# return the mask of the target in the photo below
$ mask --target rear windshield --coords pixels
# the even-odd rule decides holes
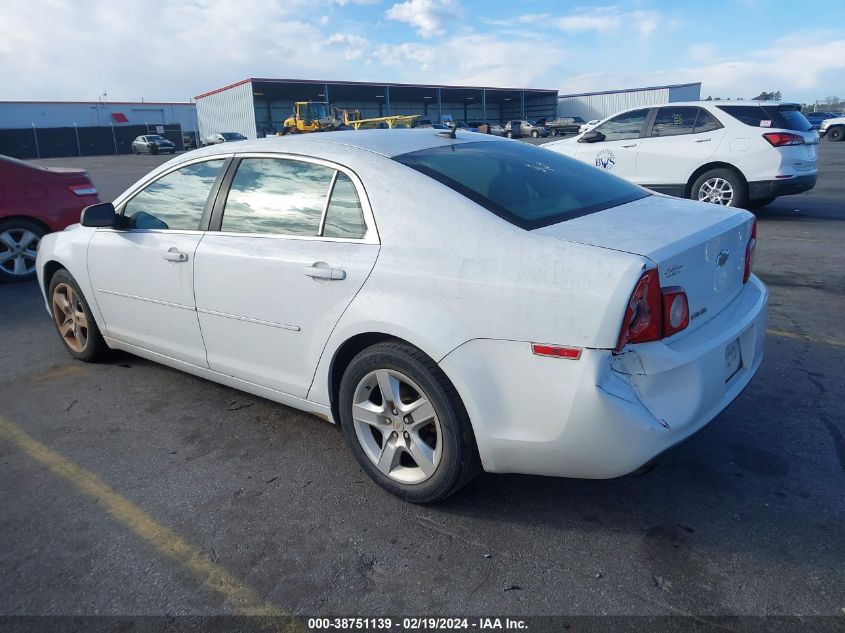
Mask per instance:
[[[586,215],[648,196],[644,190],[594,167],[541,147],[519,142],[500,141],[451,144],[396,156],[395,160],[440,182],[514,225],[530,230]]]
[[[785,129],[804,132],[812,130],[812,126],[800,111],[800,107],[796,105],[747,106],[739,105],[720,105],[716,107],[745,124],[754,127],[765,127]]]

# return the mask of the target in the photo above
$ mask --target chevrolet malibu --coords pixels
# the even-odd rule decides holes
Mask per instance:
[[[457,490],[480,471],[608,479],[634,472],[711,421],[744,389],[761,364],[768,290],[751,272],[756,240],[755,219],[746,211],[654,195],[615,176],[548,150],[487,135],[418,129],[357,131],[268,139],[205,148],[169,161],[129,188],[114,202],[87,207],[78,226],[44,237],[36,259],[39,281],[62,345],[78,360],[97,361],[116,348],[338,422],[358,463],[380,486],[410,502],[432,502]]]

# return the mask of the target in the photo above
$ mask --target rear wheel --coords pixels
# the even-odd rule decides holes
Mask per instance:
[[[741,177],[734,171],[727,169],[715,169],[704,173],[694,182],[690,192],[690,199],[725,206],[737,207],[742,208],[747,204],[747,186]]]
[[[506,133],[506,137],[510,139],[511,137],[512,139],[513,135],[512,131],[507,131]]]
[[[109,350],[91,313],[90,309],[75,280],[66,269],[61,269],[52,276],[49,288],[50,306],[57,332],[66,350],[74,358],[87,362],[96,362],[106,357]]]
[[[38,245],[45,232],[44,228],[34,222],[24,219],[11,219],[0,222],[0,281],[22,281],[34,278],[36,274],[35,263]]]
[[[531,133],[532,138],[538,138],[539,136],[539,131],[535,130],[532,130]]]
[[[358,462],[371,478],[388,491],[410,502],[423,503],[441,500],[467,484],[481,469],[469,419],[455,388],[435,362],[416,348],[401,342],[385,342],[367,348],[355,357],[345,371],[340,386],[339,402],[341,422],[346,440]]]
[[[827,136],[830,141],[837,142],[842,141],[845,136],[845,126],[837,126],[828,130]]]

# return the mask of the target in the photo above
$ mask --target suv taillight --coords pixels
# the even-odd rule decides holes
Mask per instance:
[[[658,269],[654,268],[645,272],[638,281],[627,305],[615,352],[619,352],[629,343],[641,343],[659,340],[672,335],[686,328],[689,323],[689,309],[687,295],[681,287],[674,286],[660,289]]]
[[[744,270],[743,283],[745,283],[749,280],[752,269],[754,256],[756,248],[757,228],[757,222],[755,218],[752,222],[751,235],[746,248],[745,257],[745,266]]]
[[[772,146],[776,147],[805,144],[804,138],[799,135],[789,133],[774,132],[762,134],[763,136]]]

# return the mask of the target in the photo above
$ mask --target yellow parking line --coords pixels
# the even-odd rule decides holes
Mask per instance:
[[[0,436],[18,447],[26,454],[69,482],[77,489],[93,498],[107,510],[112,517],[127,527],[162,554],[174,560],[189,571],[203,584],[222,595],[240,614],[247,616],[277,617],[290,615],[285,612],[263,601],[258,593],[214,563],[209,556],[200,552],[171,530],[157,523],[155,519],[131,501],[121,495],[96,476],[36,440],[10,421],[0,417]],[[287,620],[291,630],[300,630],[293,620]]]
[[[771,329],[767,329],[767,334],[812,342],[835,346],[840,346],[845,347],[845,341],[841,341],[834,339],[824,338],[826,337],[817,338],[797,333]]]

